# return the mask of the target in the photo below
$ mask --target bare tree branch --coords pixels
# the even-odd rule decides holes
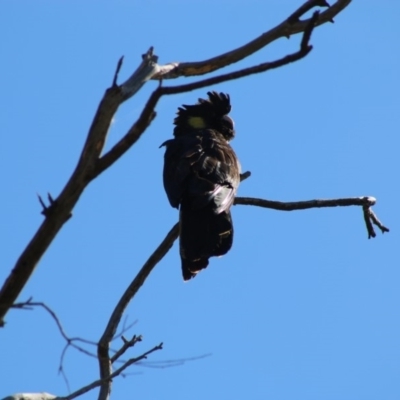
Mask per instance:
[[[148,361],[138,362],[137,365],[142,367],[158,369],[162,369],[180,366],[190,361],[195,361],[209,357],[213,354],[209,353],[208,353],[198,356],[185,358],[168,360],[154,361]]]
[[[153,79],[158,79],[162,76],[163,79],[176,78],[182,76],[191,76],[207,74],[224,67],[242,60],[258,51],[272,42],[283,37],[289,37],[294,34],[304,32],[310,20],[299,21],[299,18],[303,16],[306,12],[318,6],[323,7],[329,7],[328,3],[324,0],[309,0],[300,7],[286,20],[277,26],[261,35],[243,46],[223,54],[207,60],[196,62],[177,62],[168,64],[164,67],[160,67],[160,72],[153,77]],[[350,4],[351,0],[338,0],[331,6],[320,14],[316,22],[317,26],[328,22],[332,22],[334,17]]]
[[[122,327],[121,331],[114,336],[112,340],[114,341],[118,339],[123,337],[124,333],[125,333],[137,323],[137,320],[133,321],[132,323],[126,324],[127,319],[126,317]]]
[[[299,20],[302,16],[313,8],[317,6],[322,7],[328,7],[329,9],[330,5],[325,1],[327,0],[315,0],[313,1],[308,1],[302,5],[291,15],[287,18],[287,22],[291,23],[292,24],[298,22]]]
[[[84,394],[92,390],[106,382],[111,382],[113,378],[122,375],[123,371],[132,365],[146,359],[148,355],[163,348],[163,343],[162,343],[145,352],[139,356],[128,360],[119,368],[117,369],[111,374],[102,379],[97,380],[70,394],[66,396],[62,397],[57,397],[51,394],[47,393],[21,393],[6,397],[2,400],[51,400],[55,399],[60,400],[71,400]]]
[[[131,340],[128,340],[124,338],[124,336],[121,337],[123,341],[123,346],[110,358],[111,363],[113,363],[119,359],[129,348],[134,346],[137,342],[141,342],[142,341],[142,337],[143,336],[139,335],[140,336],[134,335]]]
[[[93,169],[102,151],[112,119],[120,104],[135,93],[143,84],[157,69],[151,48],[143,57],[143,61],[133,75],[128,80],[123,90],[118,86],[113,86],[107,89],[99,105],[88,133],[86,141],[75,169],[64,188],[56,200],[52,199],[49,194],[50,207],[46,207],[39,195],[39,200],[43,208],[43,213],[46,217],[36,233],[20,256],[0,291],[0,327],[4,326],[4,317],[11,306],[15,301],[34,270],[37,264],[59,231],[72,214],[72,210],[79,199],[83,191],[94,177]],[[147,124],[142,126],[144,131],[152,119],[148,119]],[[114,78],[115,80],[121,61],[119,61]]]
[[[56,313],[48,306],[42,302],[34,302],[31,298],[26,301],[19,303],[15,303],[12,308],[24,310],[31,310],[35,307],[43,308],[52,318],[54,320],[61,335],[65,340],[67,342],[63,350],[60,358],[59,371],[63,376],[69,391],[69,383],[63,367],[63,361],[65,353],[69,346],[71,346],[83,353],[92,357],[97,358],[97,355],[78,345],[74,342],[80,342],[95,346],[99,346],[96,342],[77,337],[69,337],[66,333]],[[133,364],[147,358],[147,355],[157,350],[162,349],[162,342],[161,344],[135,358],[132,358],[124,362],[122,366],[109,376],[105,378],[104,382],[109,381],[110,379],[119,375],[128,367]],[[116,362],[127,350],[143,339],[141,335],[133,335],[132,339],[128,340],[120,334],[123,341],[123,344],[120,349],[114,351],[114,355],[109,359],[112,363]],[[71,398],[76,397],[100,385],[103,381],[99,380],[75,392],[75,395],[67,396],[67,398]],[[143,268],[149,265],[155,266],[157,262],[157,257],[161,257],[162,253],[159,249],[160,247],[153,254],[154,258],[146,263]],[[129,328],[132,325],[128,325],[123,331]],[[114,335],[110,341],[114,339],[118,335]],[[40,396],[42,394],[33,394],[36,396]],[[179,362],[182,360],[178,360],[175,362]],[[172,361],[168,361],[168,363],[172,363]]]
[[[135,72],[131,75],[129,79],[123,83],[120,87],[122,95],[122,101],[125,101],[131,97],[149,80],[156,74],[157,74],[160,69],[157,63],[158,58],[153,52],[153,47],[149,47],[151,48],[144,54],[142,56],[143,61],[142,62]]]
[[[69,337],[66,333],[56,313],[48,306],[42,302],[33,302],[31,297],[27,301],[19,303],[15,303],[11,308],[26,310],[31,310],[35,307],[39,307],[44,309],[52,318],[54,320],[61,335],[66,342],[66,343],[61,353],[58,370],[59,374],[62,375],[68,389],[69,391],[70,389],[69,381],[64,368],[64,359],[67,351],[69,347],[73,347],[80,352],[91,357],[97,358],[96,354],[75,343],[78,342],[86,344],[93,346],[97,346],[97,342],[91,341],[83,338],[77,337]]]
[[[31,310],[35,307],[40,307],[47,311],[55,322],[60,333],[67,343],[67,344],[88,355],[97,357],[96,355],[87,351],[86,349],[82,348],[74,343],[75,341],[91,345],[97,345],[97,342],[92,341],[78,337],[69,337],[66,333],[56,313],[48,306],[42,302],[33,302],[31,297],[27,301],[13,304],[11,308],[26,310]]]
[[[348,198],[338,199],[310,200],[309,201],[287,202],[283,202],[260,199],[256,198],[236,197],[234,203],[236,205],[250,205],[283,211],[288,211],[301,210],[313,208],[317,208],[345,206],[363,206],[363,213],[368,233],[368,238],[375,237],[376,235],[372,223],[379,227],[382,233],[389,232],[389,229],[380,222],[370,207],[376,204],[376,199],[373,197],[365,197]]]
[[[337,199],[328,199],[288,202],[284,202],[261,199],[257,198],[243,197],[236,197],[234,203],[236,205],[250,205],[282,211],[288,211],[301,210],[313,208],[335,207],[340,206],[370,206],[375,205],[376,199],[373,197],[364,196],[366,197],[360,197]]]
[[[108,383],[110,385],[112,379],[118,376],[127,368],[133,364],[137,362],[147,358],[148,355],[154,352],[163,348],[163,342],[148,351],[137,357],[136,358],[132,358],[127,361],[119,368],[112,373],[113,374],[108,375],[101,379],[97,380],[86,386],[78,390],[67,396],[57,398],[60,399],[71,400],[95,388]]]
[[[376,215],[368,205],[364,205],[363,208],[363,213],[368,233],[368,239],[376,237],[376,234],[373,228],[373,225],[376,225],[380,229],[382,233],[389,232],[389,229],[382,224],[379,220]]]

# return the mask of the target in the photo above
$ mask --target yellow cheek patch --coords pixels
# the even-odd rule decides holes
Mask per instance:
[[[205,123],[203,118],[199,117],[189,117],[188,122],[190,126],[196,129],[201,129],[206,127]]]

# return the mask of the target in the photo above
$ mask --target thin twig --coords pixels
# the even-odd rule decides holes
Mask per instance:
[[[241,182],[247,179],[251,176],[251,172],[250,171],[246,171],[246,172],[240,174],[240,182]]]
[[[213,354],[209,353],[208,353],[200,356],[191,357],[179,359],[168,360],[152,361],[148,361],[138,362],[136,365],[143,367],[149,368],[162,369],[179,366],[184,364],[187,362],[196,361],[205,358],[209,357]]]
[[[126,351],[127,350],[132,347],[138,342],[141,342],[142,340],[142,336],[140,335],[136,336],[135,334],[130,341],[126,340],[122,335],[123,342],[123,346],[111,357],[111,363],[113,363],[121,357]]]
[[[114,76],[112,84],[113,87],[116,87],[117,85],[118,76],[123,63],[124,56],[121,56],[118,62]]]
[[[373,210],[369,208],[369,216],[371,220],[374,225],[378,226],[382,233],[388,232],[390,231],[389,228],[385,227],[380,221],[377,217]]]
[[[389,232],[389,229],[382,224],[379,220],[376,215],[368,205],[364,205],[363,207],[363,211],[364,221],[365,221],[368,234],[368,239],[377,237],[376,236],[376,235],[373,225],[375,225],[379,227],[382,233]]]
[[[13,304],[12,308],[24,310],[31,310],[35,307],[39,307],[44,309],[52,318],[54,320],[61,335],[66,342],[66,343],[61,353],[58,370],[59,374],[62,375],[68,389],[70,388],[69,383],[64,367],[64,358],[68,349],[70,346],[74,348],[80,352],[93,358],[97,358],[97,355],[93,352],[91,352],[74,342],[79,342],[93,346],[97,346],[97,342],[91,341],[83,338],[77,337],[69,337],[65,331],[56,313],[48,306],[42,302],[33,302],[31,297],[27,301]]]
[[[133,321],[133,322],[126,325],[126,319],[128,318],[125,318],[125,320],[123,324],[123,326],[120,332],[115,334],[112,340],[113,341],[115,341],[120,338],[137,323],[137,320]]]
[[[163,348],[163,342],[148,351],[137,357],[129,359],[129,360],[111,374],[101,379],[97,380],[65,397],[61,397],[60,399],[71,400],[89,391],[106,383],[110,383],[112,379],[118,376],[127,368],[131,365],[140,361],[147,358],[148,355],[154,352]]]

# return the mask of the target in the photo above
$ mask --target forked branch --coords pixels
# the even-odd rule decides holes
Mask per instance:
[[[275,41],[281,38],[288,38],[296,33],[304,32],[311,19],[300,20],[301,17],[310,10],[316,7],[328,7],[325,11],[321,12],[318,18],[315,22],[316,26],[329,22],[333,22],[334,17],[350,4],[351,0],[338,0],[331,6],[324,0],[309,0],[302,5],[283,22],[246,44],[238,48],[223,54],[207,60],[195,62],[180,62],[170,63],[160,67],[159,72],[152,79],[158,79],[162,77],[164,79],[176,78],[182,76],[191,76],[207,74],[234,63],[241,61]]]
[[[112,373],[100,379],[95,381],[88,385],[80,389],[65,397],[59,399],[71,400],[88,392],[89,391],[94,389],[105,384],[110,387],[111,385],[112,379],[122,374],[125,369],[134,364],[142,360],[146,359],[148,355],[163,348],[163,343],[158,344],[160,345],[155,346],[151,349],[139,356],[138,357],[132,358],[123,363],[123,365],[117,369]]]

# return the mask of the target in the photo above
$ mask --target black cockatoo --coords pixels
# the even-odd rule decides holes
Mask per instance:
[[[229,94],[208,92],[208,100],[200,99],[196,105],[184,105],[179,108],[175,119],[174,138],[165,142],[160,146],[166,146],[163,175],[164,186],[171,206],[179,209],[180,241],[180,250],[183,278],[187,280],[191,279],[201,270],[207,267],[210,257],[224,255],[230,250],[233,240],[233,225],[230,211],[240,182],[240,164],[236,155],[229,143],[235,136],[233,120],[227,115],[231,109]]]

